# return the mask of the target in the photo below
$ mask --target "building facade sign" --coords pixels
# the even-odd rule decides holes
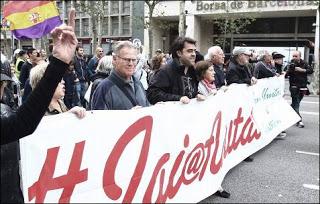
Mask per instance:
[[[197,12],[202,11],[202,12],[211,11],[229,11],[243,9],[249,9],[251,10],[267,8],[273,8],[278,7],[291,8],[293,9],[298,7],[307,6],[315,6],[319,5],[319,1],[301,0],[284,0],[286,1],[280,0],[275,0],[271,1],[197,1],[196,6],[196,10]]]

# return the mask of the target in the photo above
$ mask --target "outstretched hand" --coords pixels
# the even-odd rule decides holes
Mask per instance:
[[[73,8],[69,11],[68,25],[63,24],[55,28],[51,31],[51,33],[53,40],[53,50],[52,52],[53,56],[68,64],[70,63],[73,58],[75,51],[76,47],[78,43],[76,36],[74,32],[75,22],[75,9]]]

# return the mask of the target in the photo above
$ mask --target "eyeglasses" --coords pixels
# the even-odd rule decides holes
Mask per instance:
[[[299,57],[297,55],[293,55],[293,57]]]
[[[116,56],[123,60],[127,62],[129,64],[131,62],[136,65],[139,61],[138,59],[125,58],[121,57],[118,55]]]

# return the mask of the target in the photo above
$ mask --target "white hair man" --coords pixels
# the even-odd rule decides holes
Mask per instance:
[[[226,84],[225,78],[225,74],[223,70],[224,59],[225,57],[224,53],[220,46],[213,46],[208,49],[208,52],[205,57],[205,60],[207,60],[211,61],[214,67],[215,75],[215,84],[217,88],[218,89]]]

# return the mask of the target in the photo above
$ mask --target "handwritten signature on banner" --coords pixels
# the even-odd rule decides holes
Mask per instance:
[[[228,142],[220,143],[221,137],[221,127],[222,113],[220,110],[215,118],[211,133],[206,141],[198,144],[194,146],[191,152],[187,154],[185,150],[181,150],[176,158],[171,158],[170,153],[166,153],[161,156],[153,170],[152,176],[146,189],[142,202],[151,203],[154,189],[156,185],[161,186],[155,202],[166,202],[168,198],[173,198],[179,190],[182,184],[189,185],[197,179],[201,181],[208,167],[212,175],[219,172],[225,158],[240,145],[244,145],[260,138],[261,134],[254,126],[251,114],[246,119],[242,115],[242,108],[239,108],[237,117],[229,122],[229,127],[225,127],[226,131],[225,136]],[[149,115],[141,118],[131,125],[118,140],[113,149],[106,162],[103,177],[103,188],[106,195],[113,200],[118,200],[122,194],[123,188],[116,183],[115,176],[118,162],[129,143],[141,132],[145,131],[142,148],[140,152],[139,158],[122,202],[132,202],[144,172],[148,156],[152,131],[153,118]],[[38,180],[32,186],[28,188],[28,195],[29,201],[35,198],[35,203],[43,203],[48,191],[56,189],[63,189],[59,202],[62,203],[68,203],[77,184],[87,181],[89,168],[79,170],[86,141],[81,141],[75,145],[74,150],[67,174],[59,177],[53,178],[57,159],[59,151],[59,147],[52,148],[48,149],[46,158]],[[165,171],[162,167],[171,159],[176,159],[170,173],[166,175]],[[185,134],[183,143],[185,149],[189,148],[190,135]],[[218,159],[217,153],[221,146],[223,152]],[[164,182],[166,176],[169,181],[164,188]],[[176,175],[180,167],[182,167],[181,175]],[[178,180],[174,182],[175,176],[178,176]]]

